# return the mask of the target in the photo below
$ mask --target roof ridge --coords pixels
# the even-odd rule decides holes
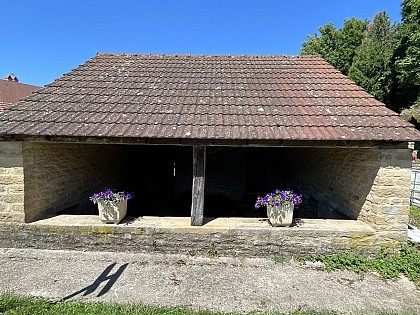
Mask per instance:
[[[34,88],[42,88],[42,87],[30,84],[23,83],[19,82],[15,82],[11,81],[13,82],[6,80],[2,80],[0,79],[1,84],[12,84],[16,86],[24,86]]]
[[[168,54],[156,53],[124,53],[102,52],[97,52],[95,56],[149,56],[172,57],[251,57],[255,58],[270,57],[286,57],[304,59],[304,58],[317,59],[322,59],[321,55],[298,55],[276,54],[237,54],[233,53],[229,54],[230,53],[222,54],[205,54],[183,53],[174,53]]]

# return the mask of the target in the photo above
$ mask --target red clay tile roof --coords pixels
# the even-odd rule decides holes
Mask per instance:
[[[1,111],[10,105],[18,101],[36,91],[40,89],[40,87],[10,81],[6,80],[0,80],[0,111]]]
[[[4,109],[12,104],[9,103],[1,102],[0,100],[0,111],[4,110]]]
[[[201,139],[282,140],[379,140],[402,141],[420,139],[420,134],[413,127],[319,57],[313,56],[239,56],[217,55],[148,55],[100,54],[85,63],[24,100],[3,111],[0,115],[0,134],[72,136]]]

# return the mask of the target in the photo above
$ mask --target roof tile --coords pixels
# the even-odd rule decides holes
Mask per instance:
[[[8,107],[12,104],[40,89],[40,87],[24,84],[18,82],[14,82],[6,80],[0,80],[0,111],[1,111]]]
[[[387,108],[319,57],[309,56],[288,57],[284,56],[221,56],[100,54],[68,73],[22,101],[3,111],[0,115],[0,134],[11,134],[114,137],[267,140],[289,139],[294,140],[383,140],[406,141],[420,138],[419,133],[409,124],[400,119],[397,114]]]

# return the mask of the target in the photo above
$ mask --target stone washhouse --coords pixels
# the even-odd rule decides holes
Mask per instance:
[[[280,251],[289,254],[351,250],[369,253],[377,250],[381,244],[406,241],[410,190],[411,153],[406,143],[420,139],[418,131],[318,56],[152,55],[121,54],[98,54],[90,60],[0,113],[0,246],[174,252],[201,251],[212,243],[223,254],[246,254],[258,256]],[[264,211],[253,209],[256,197],[277,188],[291,188],[303,195],[303,203],[295,209],[295,227],[273,228],[264,220]],[[127,220],[118,225],[105,225],[100,222],[88,197],[106,187],[135,192],[136,198],[129,201]]]

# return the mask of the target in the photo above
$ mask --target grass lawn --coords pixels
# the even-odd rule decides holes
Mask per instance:
[[[410,207],[409,218],[409,222],[410,224],[415,226],[419,228],[420,228],[420,207],[412,206]]]
[[[115,315],[119,314],[130,315],[181,315],[206,315],[241,314],[239,313],[227,313],[215,312],[204,310],[198,311],[194,311],[184,307],[160,307],[148,306],[141,304],[115,304],[98,303],[76,302],[62,302],[52,303],[44,299],[21,297],[10,294],[0,295],[0,314],[5,315],[13,314],[20,315],[68,315],[72,314],[95,315]],[[335,315],[340,313],[327,311],[319,312],[311,310],[299,310],[288,314],[297,315]],[[285,314],[287,313],[270,312],[266,314]],[[265,314],[263,313],[249,313],[252,314]]]
[[[74,315],[78,314],[89,315],[115,315],[119,314],[130,315],[209,315],[236,314],[243,314],[241,313],[227,313],[215,312],[203,310],[199,311],[195,311],[182,307],[160,307],[148,306],[141,304],[113,304],[97,303],[75,302],[62,302],[52,303],[44,299],[21,297],[10,294],[2,294],[0,297],[0,314],[5,315],[9,315],[13,314],[20,315]],[[342,313],[331,311],[297,310],[289,313],[273,312],[256,312],[247,314],[294,315],[338,315]],[[415,313],[378,312],[371,315],[415,315]]]

